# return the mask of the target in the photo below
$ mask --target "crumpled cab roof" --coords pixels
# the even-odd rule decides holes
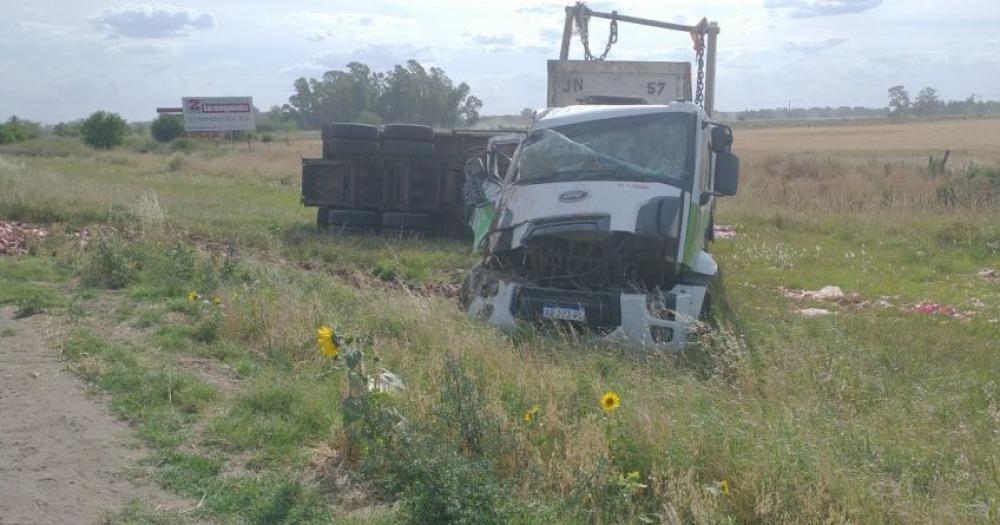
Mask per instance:
[[[548,108],[539,112],[534,123],[530,129],[546,129],[581,122],[614,118],[662,112],[682,112],[686,113],[697,112],[703,112],[702,108],[689,102],[674,102],[667,105],[578,105],[554,108]]]

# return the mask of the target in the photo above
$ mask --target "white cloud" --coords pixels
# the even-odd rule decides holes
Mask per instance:
[[[38,22],[22,20],[17,23],[18,27],[26,33],[46,38],[57,38],[66,37],[74,35],[76,31],[74,27],[66,25],[55,24],[43,22]]]
[[[806,18],[832,16],[864,12],[876,8],[882,4],[882,0],[765,0],[765,7],[769,9],[784,11],[792,18]]]
[[[792,53],[815,54],[838,46],[849,39],[843,38],[829,38],[822,40],[816,40],[789,42],[785,43],[783,47],[784,50]]]
[[[159,39],[184,37],[197,30],[207,30],[215,28],[216,24],[214,17],[208,13],[199,14],[184,8],[164,5],[147,4],[107,8],[89,19],[97,29],[111,37],[139,39]]]

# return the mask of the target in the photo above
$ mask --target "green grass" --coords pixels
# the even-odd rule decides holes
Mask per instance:
[[[110,397],[114,413],[134,422],[137,434],[153,451],[143,463],[159,486],[204,504],[186,517],[257,523],[340,522],[654,522],[676,514],[682,522],[753,523],[875,522],[880,523],[992,523],[1000,516],[1000,457],[998,451],[1000,288],[976,272],[1000,266],[1000,221],[994,208],[930,213],[901,205],[850,214],[817,196],[813,210],[778,208],[755,201],[754,190],[720,207],[719,222],[737,225],[737,238],[715,242],[712,251],[724,273],[715,286],[720,323],[704,344],[681,355],[638,355],[583,339],[561,339],[524,331],[505,334],[464,316],[451,301],[378,285],[378,279],[412,283],[457,282],[473,260],[464,241],[318,234],[283,173],[261,173],[235,155],[195,151],[175,173],[165,169],[170,156],[119,152],[63,156],[1,156],[0,216],[111,225],[125,231],[81,251],[59,233],[33,246],[31,256],[0,258],[0,303],[39,297],[49,315],[64,316],[71,327],[62,348],[76,370]],[[325,360],[315,352],[315,329],[324,323],[363,338],[368,373],[384,368],[402,377],[406,394],[375,397],[360,410],[343,399],[348,390],[344,362]],[[321,476],[331,450],[352,487],[389,509],[369,518],[349,515],[340,488]],[[786,299],[778,287],[815,289],[832,284],[873,303],[885,295],[891,307],[863,307]],[[111,523],[171,522],[172,516],[133,503],[110,517]],[[968,320],[904,312],[902,306],[927,300],[973,312]],[[596,404],[608,389],[621,394],[622,407],[607,415]],[[834,315],[805,319],[795,310],[807,306],[827,307]],[[130,340],[99,338],[111,325],[133,330]],[[153,190],[165,219],[151,205],[134,205]],[[750,163],[750,190],[766,174]],[[189,290],[220,302],[187,301]],[[525,424],[524,413],[537,404],[538,418]],[[823,169],[848,170],[828,161]]]
[[[35,303],[41,308],[58,306],[63,304],[61,293],[55,284],[67,279],[68,273],[56,260],[45,257],[34,257],[26,258],[0,257],[0,304],[14,304],[27,301]]]
[[[276,463],[301,462],[299,457],[304,445],[330,435],[334,422],[339,419],[336,402],[339,397],[339,381],[334,377],[322,377],[316,380],[292,374],[284,377],[258,377],[241,393],[235,397],[225,413],[212,421],[205,435],[206,441],[226,450],[237,451],[250,451],[253,455],[248,463],[254,465]]]
[[[185,514],[178,511],[167,511],[159,510],[144,502],[133,500],[114,512],[107,512],[101,523],[105,525],[169,525],[191,523],[196,523],[195,518],[189,514]]]

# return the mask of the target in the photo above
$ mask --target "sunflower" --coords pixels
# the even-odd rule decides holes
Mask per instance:
[[[199,296],[197,292],[193,290],[192,290],[187,294],[187,298],[189,302],[193,302],[198,300]]]
[[[608,391],[601,397],[600,402],[601,407],[605,412],[609,413],[613,411],[619,407],[620,403],[620,397],[616,392],[612,391]]]
[[[724,496],[728,496],[730,492],[730,490],[728,480],[724,479],[719,482],[719,488],[721,492]]]
[[[321,326],[317,332],[317,343],[324,356],[337,358],[339,350],[334,339],[333,330],[327,326]]]
[[[529,409],[525,412],[523,416],[523,420],[525,424],[531,424],[534,420],[540,411],[540,405],[536,404]]]
[[[222,301],[222,300],[219,296],[216,296],[212,297],[212,303],[216,305],[221,305]]]

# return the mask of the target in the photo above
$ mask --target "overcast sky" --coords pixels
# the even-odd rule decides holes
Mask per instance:
[[[0,119],[12,114],[49,123],[78,118],[98,109],[113,110],[132,120],[150,120],[156,106],[179,106],[181,96],[251,95],[262,110],[287,101],[295,77],[318,76],[356,59],[383,70],[411,58],[443,68],[455,81],[466,81],[485,103],[484,114],[512,113],[545,104],[545,60],[557,57],[564,7],[570,1],[318,0],[166,0],[154,3],[83,0],[0,0]],[[1000,0],[675,0],[602,2],[590,2],[591,8],[693,24],[704,15],[721,24],[717,108],[724,110],[781,106],[884,106],[888,86],[902,83],[914,93],[924,86],[935,86],[945,98],[964,98],[974,93],[988,99],[1000,99]],[[609,59],[691,60],[690,38],[683,34],[623,24]],[[602,48],[608,22],[594,19],[590,29],[595,48]],[[573,59],[582,53],[578,40],[574,40]]]

